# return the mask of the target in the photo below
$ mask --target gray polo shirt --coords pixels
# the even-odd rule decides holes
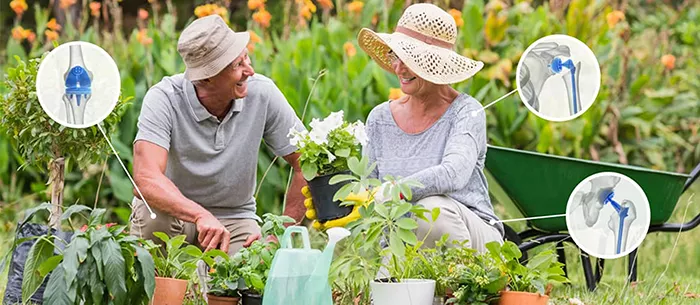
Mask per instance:
[[[296,151],[296,147],[291,145],[287,136],[290,128],[304,129],[303,125],[286,99],[271,79],[257,73],[248,79],[248,95],[244,98],[235,100],[230,112],[220,121],[206,110],[197,98],[193,84],[185,78],[183,73],[169,77],[165,77],[148,91],[144,98],[138,122],[138,131],[134,142],[141,140],[149,141],[168,150],[167,166],[165,174],[179,189],[184,196],[200,204],[218,218],[248,218],[257,219],[254,193],[256,186],[256,172],[261,139],[278,156],[284,156]]]

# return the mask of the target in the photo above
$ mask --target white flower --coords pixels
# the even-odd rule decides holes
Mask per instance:
[[[334,154],[330,153],[328,153],[329,161],[329,162],[333,162],[336,158],[336,156]]]
[[[299,131],[292,127],[289,132],[288,136],[290,139],[290,144],[302,148],[305,146],[303,141],[308,135],[308,131],[306,130]],[[301,144],[301,146],[298,145]]]
[[[328,124],[328,129],[329,127],[331,131],[342,126],[344,122],[343,118],[344,114],[344,110],[339,110],[341,111],[331,113],[324,121],[324,123]]]
[[[367,145],[368,139],[365,128],[365,125],[360,121],[358,121],[348,126],[347,131],[355,138],[356,144],[360,144],[363,146]]]

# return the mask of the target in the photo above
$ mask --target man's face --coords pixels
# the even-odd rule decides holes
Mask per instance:
[[[247,94],[247,81],[249,77],[254,75],[255,73],[248,55],[248,50],[246,48],[238,57],[234,59],[232,63],[225,68],[218,74],[210,79],[210,84],[213,89],[217,91],[221,90],[221,95],[230,97],[230,99],[236,99],[245,97]]]

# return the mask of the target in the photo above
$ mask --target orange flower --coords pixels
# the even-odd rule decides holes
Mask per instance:
[[[355,56],[357,52],[355,46],[350,42],[346,42],[343,46],[344,50],[346,55],[351,58]]]
[[[400,88],[392,88],[390,89],[389,98],[391,100],[396,100],[404,96],[404,94]]]
[[[675,67],[675,63],[676,59],[674,55],[670,54],[666,54],[661,57],[661,61],[665,68],[669,70],[673,69]]]
[[[142,45],[147,46],[153,43],[153,39],[150,37],[148,35],[147,29],[141,29],[137,34],[137,41],[142,44]]]
[[[307,6],[303,6],[300,11],[299,13],[301,17],[307,20],[310,20],[312,16],[311,8]]]
[[[142,20],[144,20],[148,19],[149,15],[148,11],[142,8],[140,8],[138,12],[138,18]]]
[[[58,24],[55,18],[52,18],[46,25],[47,28],[53,31],[60,31],[62,27],[60,26],[62,25]]]
[[[348,4],[348,8],[351,12],[356,13],[360,13],[363,9],[364,5],[365,4],[361,1],[356,0]]]
[[[334,6],[332,0],[317,0],[318,3],[323,9],[328,10],[332,9]]]
[[[18,15],[22,15],[28,8],[28,6],[25,0],[14,0],[10,2],[10,6],[13,11]]]
[[[265,2],[267,0],[248,0],[248,4],[247,2],[248,7],[251,11],[254,10],[264,8]]]
[[[27,37],[27,40],[31,43],[33,43],[34,42],[36,38],[36,34],[30,30],[26,30],[30,32],[29,33]]]
[[[50,30],[47,29],[44,33],[48,41],[52,41],[57,40],[59,36],[57,32]]]
[[[83,225],[80,229],[80,231],[85,232],[86,232],[87,228],[88,230],[88,225],[87,224]]]
[[[25,30],[24,28],[20,26],[15,26],[17,27],[13,28],[11,32],[12,34],[13,39],[18,40],[16,41],[21,41],[26,38],[24,36]]]
[[[195,8],[194,14],[199,18],[211,15],[216,14],[220,15],[222,18],[226,18],[228,11],[223,7],[219,7],[218,5],[214,4],[204,4],[206,5],[202,5]]]
[[[76,3],[76,0],[60,0],[59,5],[61,9],[66,9],[70,7]]]
[[[609,28],[614,28],[616,24],[620,21],[625,19],[625,16],[623,12],[616,10],[607,14],[606,17]]]
[[[96,2],[92,1],[94,2],[90,2],[89,6],[91,11],[91,15],[95,17],[99,17],[100,15],[101,4],[100,2]]]
[[[257,12],[253,14],[253,20],[259,24],[263,27],[266,28],[270,26],[270,21],[272,18],[271,14],[263,8]]]
[[[454,9],[450,9],[449,14],[454,18],[457,27],[462,27],[464,23],[463,19],[462,18],[462,12],[458,10]]]
[[[257,43],[261,42],[262,40],[258,34],[257,36],[257,33],[253,31],[248,31],[250,36],[250,43],[254,44]]]

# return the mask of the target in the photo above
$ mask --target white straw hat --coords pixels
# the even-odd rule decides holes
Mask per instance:
[[[249,32],[241,32],[237,33],[230,29],[224,20],[218,15],[215,14],[200,18],[194,21],[184,29],[179,38],[177,48],[186,66],[185,77],[191,81],[209,78],[215,76],[227,66],[232,63],[234,59],[240,55],[246,47],[250,38]]]
[[[390,49],[411,70],[420,77],[435,84],[451,84],[463,81],[471,77],[483,68],[483,62],[470,59],[461,55],[454,51],[457,34],[457,27],[453,17],[448,13],[433,4],[419,3],[408,7],[399,20],[394,34],[376,33],[370,29],[364,28],[359,32],[358,37],[359,46],[385,70],[394,73],[388,53]]]

